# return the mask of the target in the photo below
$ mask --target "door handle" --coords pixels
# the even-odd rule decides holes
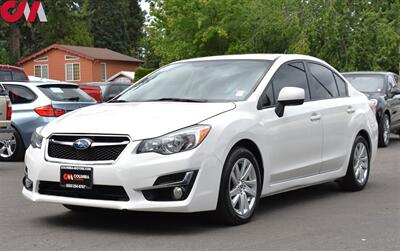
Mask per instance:
[[[321,120],[321,115],[319,114],[313,113],[310,118],[311,121],[313,122]]]
[[[355,112],[355,109],[351,106],[350,105],[347,109],[347,113],[351,114]]]

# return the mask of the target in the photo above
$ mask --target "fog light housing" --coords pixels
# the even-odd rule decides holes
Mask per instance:
[[[186,199],[189,195],[194,184],[198,171],[188,171],[186,172],[176,173],[158,177],[153,186],[143,189],[142,192],[146,200],[151,201],[182,201]]]
[[[25,175],[22,182],[23,182],[23,185],[27,190],[32,191],[33,189],[33,181],[29,179],[27,175]]]

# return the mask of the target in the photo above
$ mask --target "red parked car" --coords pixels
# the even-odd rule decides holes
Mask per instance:
[[[85,92],[93,98],[99,103],[106,102],[114,98],[120,93],[132,85],[128,83],[112,82],[93,82],[89,83],[79,84],[81,90]]]
[[[0,82],[24,82],[29,81],[28,77],[24,71],[23,68],[13,66],[5,65],[1,65],[0,63]]]

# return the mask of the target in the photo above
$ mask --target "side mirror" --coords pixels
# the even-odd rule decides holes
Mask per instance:
[[[400,95],[400,87],[394,87],[391,91],[391,93],[395,96]]]
[[[279,96],[277,101],[278,103],[276,107],[275,111],[278,117],[282,117],[286,106],[293,106],[302,105],[304,102],[305,97],[305,93],[304,89],[295,87],[285,87],[280,91]]]
[[[115,98],[117,95],[112,94],[108,96],[107,97],[105,100],[105,102],[109,101]]]

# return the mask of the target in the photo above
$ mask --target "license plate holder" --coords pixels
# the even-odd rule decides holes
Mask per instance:
[[[81,189],[83,190],[92,189],[93,185],[93,168],[89,167],[69,166],[61,166],[60,169],[60,186],[64,188]]]

